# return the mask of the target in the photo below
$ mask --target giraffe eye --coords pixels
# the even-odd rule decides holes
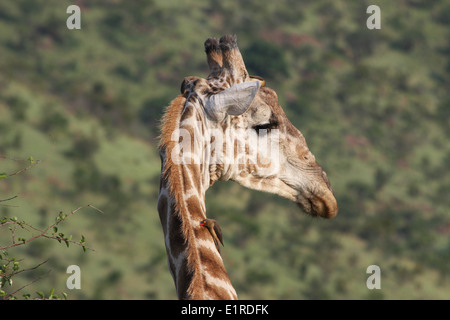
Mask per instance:
[[[255,129],[258,134],[260,130],[271,131],[269,130],[277,128],[277,123],[270,123],[270,122],[268,123],[260,124],[253,127],[254,131]]]

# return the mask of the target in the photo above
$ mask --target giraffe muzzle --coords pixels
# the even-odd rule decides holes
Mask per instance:
[[[333,218],[337,215],[338,211],[338,207],[337,202],[331,190],[327,188],[322,190],[319,192],[311,193],[307,195],[299,196],[297,202],[298,206],[302,209],[308,214],[315,217],[319,217],[329,219]]]

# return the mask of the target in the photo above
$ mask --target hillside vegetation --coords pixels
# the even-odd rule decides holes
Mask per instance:
[[[341,211],[334,220],[314,219],[299,211],[297,206],[279,197],[248,190],[233,182],[217,183],[207,193],[207,216],[219,220],[224,234],[223,258],[232,281],[241,299],[450,299],[450,224],[450,89],[450,3],[444,0],[364,1],[208,1],[105,1],[18,0],[0,2],[0,173],[10,174],[28,166],[28,157],[41,161],[27,171],[0,180],[0,200],[19,196],[7,202],[0,202],[0,218],[17,216],[42,229],[51,224],[60,211],[67,213],[88,203],[104,211],[104,215],[86,207],[60,226],[66,235],[85,236],[92,251],[43,239],[10,251],[22,259],[20,264],[30,268],[48,259],[43,266],[14,279],[17,288],[52,270],[23,291],[67,292],[69,299],[173,299],[177,297],[169,270],[156,204],[159,186],[160,161],[157,150],[159,120],[165,107],[177,95],[184,76],[207,76],[208,70],[202,44],[207,37],[235,33],[250,73],[264,77],[268,86],[276,90],[280,103],[293,124],[303,133],[313,154],[329,176]],[[72,263],[81,267],[81,290],[66,289],[67,268]],[[72,3],[81,7],[81,30],[68,30],[66,8]],[[366,9],[371,3],[381,7],[381,30],[368,30]],[[381,270],[381,290],[368,290],[366,267],[377,264]],[[1,228],[0,243],[11,243],[11,232]]]

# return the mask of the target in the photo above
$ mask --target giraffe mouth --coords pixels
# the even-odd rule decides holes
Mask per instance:
[[[299,196],[296,202],[298,206],[302,209],[308,214],[315,217],[319,217],[329,219],[333,218],[338,214],[338,209],[337,202],[331,190],[327,189],[319,193],[313,194],[312,193],[305,196]]]

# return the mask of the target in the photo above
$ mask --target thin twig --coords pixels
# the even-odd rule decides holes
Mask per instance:
[[[101,210],[92,205],[88,204],[87,206],[92,208],[103,214],[105,213]]]
[[[8,174],[7,177],[8,177],[12,176],[17,175],[30,169],[41,162],[41,160],[36,160],[28,166],[18,171],[11,174]]]
[[[17,208],[20,206],[15,205],[1,204],[0,205],[2,207],[12,207]]]
[[[37,269],[39,267],[44,264],[48,262],[49,259],[46,260],[31,268],[27,269],[23,269],[11,274],[11,276],[14,275],[19,274],[19,273],[33,270]]]
[[[18,197],[18,195],[16,195],[10,198],[0,200],[0,202],[4,202],[12,200]]]
[[[12,200],[18,197],[18,195],[16,195],[12,197],[7,199],[1,199],[0,202],[4,202]],[[18,207],[18,206],[6,204],[0,204],[0,206],[7,207]]]
[[[48,275],[51,271],[52,270],[48,270],[46,273],[31,281],[15,291],[7,295],[10,297],[14,295],[18,292],[25,288],[26,287],[43,278]]]

